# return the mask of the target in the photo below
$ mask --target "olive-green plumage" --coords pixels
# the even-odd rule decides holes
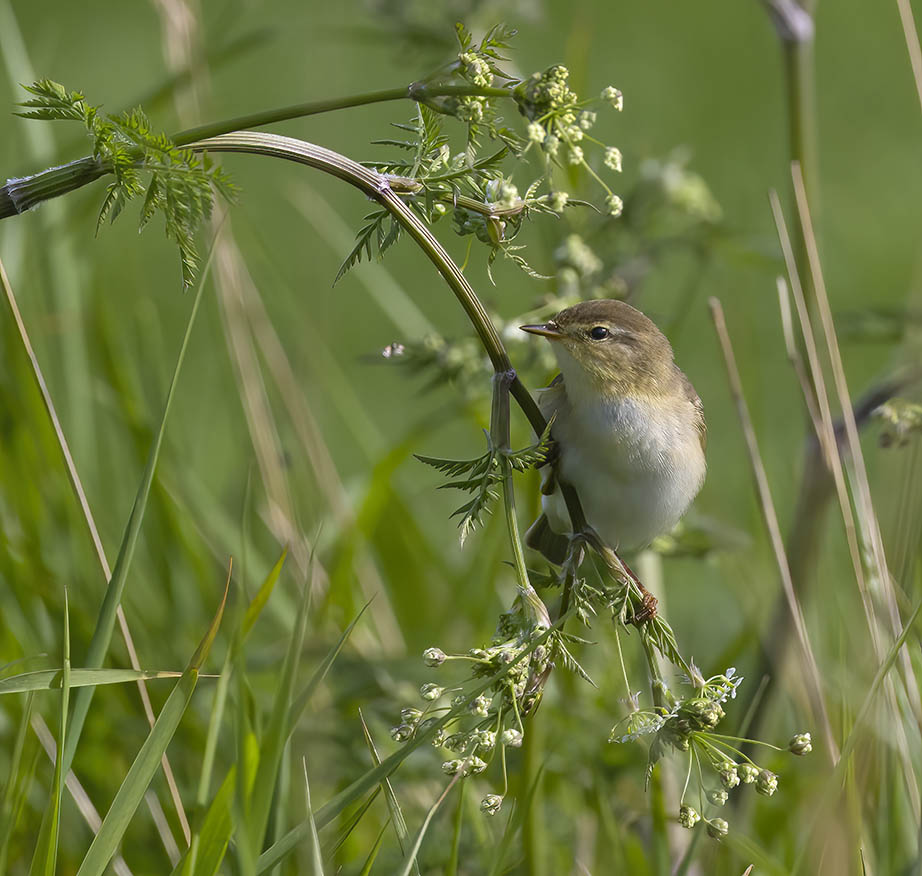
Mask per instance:
[[[562,372],[539,396],[539,404],[546,417],[555,417],[552,433],[559,448],[556,473],[577,489],[588,523],[613,549],[638,549],[675,525],[701,487],[705,474],[706,427],[701,401],[685,374],[676,366],[669,341],[649,318],[628,304],[615,300],[592,300],[565,309],[546,324],[521,327],[526,331],[546,337],[551,343]],[[545,481],[542,516],[528,532],[528,543],[544,552],[552,562],[560,562],[565,551],[569,520],[560,492],[550,475]]]

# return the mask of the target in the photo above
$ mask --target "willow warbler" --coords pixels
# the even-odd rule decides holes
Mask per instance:
[[[542,514],[525,535],[527,543],[558,565],[565,559],[571,525],[557,477],[576,488],[587,521],[604,543],[616,550],[636,550],[646,545],[656,536],[674,527],[704,483],[706,428],[702,403],[689,380],[675,363],[670,343],[653,322],[636,308],[618,300],[591,300],[566,308],[545,324],[520,326],[523,331],[545,337],[551,344],[561,371],[549,386],[539,392],[538,404],[546,418],[554,417],[552,434],[560,454],[543,482]]]

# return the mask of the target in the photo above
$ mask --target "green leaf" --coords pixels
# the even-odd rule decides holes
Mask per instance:
[[[326,655],[321,663],[314,672],[308,682],[295,698],[291,705],[288,716],[289,735],[293,732],[302,712],[316,689],[325,677],[336,658],[338,656],[359,620],[371,603],[370,599],[360,610],[355,617],[344,631],[335,645]]]
[[[161,416],[120,546],[118,556],[97,619],[96,625],[86,657],[87,668],[94,669],[101,667],[111,640],[117,609],[123,595],[155,473],[168,417],[182,368],[214,250],[213,246],[211,254],[200,279]],[[70,769],[94,692],[94,686],[86,686],[76,695],[71,728],[64,751],[64,773]]]
[[[430,808],[417,834],[413,845],[405,856],[404,866],[399,876],[408,876],[416,863],[416,858],[423,839],[435,814],[453,786],[460,780],[460,774],[454,777],[443,792]]]
[[[0,873],[7,873],[6,863],[8,855],[10,837],[17,820],[16,816],[32,783],[32,774],[37,761],[33,757],[32,770],[23,769],[23,755],[34,703],[34,693],[30,692],[26,698],[10,757],[9,769],[0,806]],[[37,749],[35,755],[39,754],[41,749]]]
[[[385,777],[382,781],[380,786],[384,794],[390,818],[395,830],[401,852],[406,854],[406,845],[409,835],[405,819],[389,778]],[[375,766],[379,766],[381,762],[369,730],[360,709],[359,718],[365,740]],[[414,871],[418,874],[420,869],[414,855],[413,861]]]
[[[381,235],[381,228],[383,224],[391,215],[387,210],[379,210],[366,217],[368,221],[359,231],[356,236],[356,242],[349,254],[345,258],[336,275],[333,282],[334,286],[348,271],[362,260],[363,251],[367,260],[372,260],[372,242]]]
[[[248,635],[269,599],[279,578],[287,556],[287,548],[285,548],[277,561],[264,580],[257,593],[251,601],[248,606],[241,625],[240,636],[243,641]]]
[[[30,869],[30,876],[54,876],[56,868],[59,839],[61,810],[64,786],[64,773],[62,769],[63,750],[66,733],[70,686],[70,637],[68,591],[65,585],[64,592],[64,630],[63,663],[60,686],[62,692],[59,723],[59,735],[56,752],[50,815],[49,819],[43,819]]]
[[[188,666],[164,705],[155,723],[118,790],[97,834],[77,872],[77,876],[102,876],[116,851],[129,824],[149,785],[160,766],[161,759],[176,731],[194,691],[201,667],[206,659],[220,626],[227,597],[227,586],[211,624],[192,657]]]
[[[164,678],[179,678],[182,673],[175,671],[164,671],[120,669],[80,669],[69,669],[69,688],[80,688]],[[55,669],[23,673],[0,680],[0,695],[40,690],[61,689],[64,675],[63,670]]]
[[[186,148],[179,148],[165,133],[154,130],[145,112],[139,106],[115,116],[100,114],[97,107],[87,105],[81,93],[68,91],[61,85],[50,80],[41,80],[25,88],[34,98],[23,103],[31,111],[19,114],[30,118],[75,120],[83,123],[94,144],[94,155],[116,178],[109,186],[97,220],[97,234],[105,220],[114,221],[128,201],[147,191],[139,219],[139,229],[143,229],[157,211],[164,215],[166,235],[179,247],[184,289],[193,286],[198,265],[194,236],[197,229],[211,214],[216,192],[232,203],[237,192],[228,175],[220,168]],[[150,179],[146,186],[142,181],[141,172],[149,173]]]
[[[192,847],[174,871],[185,876],[215,876],[223,860],[234,829],[233,802],[237,778],[238,765],[234,764],[228,771],[217,793],[208,808],[199,830],[194,833]],[[258,760],[258,744],[253,734],[247,734],[244,740],[244,787],[249,791],[255,777]]]
[[[389,821],[386,821],[379,832],[366,859],[360,872],[359,876],[368,876],[371,872],[383,842],[384,837],[389,826]]]
[[[260,743],[259,765],[250,796],[247,827],[250,841],[254,849],[260,849],[263,845],[283,751],[293,729],[288,718],[294,695],[294,688],[297,669],[303,646],[309,598],[309,581],[303,587],[297,616],[278,683],[270,719]]]
[[[307,841],[310,864],[308,872],[313,876],[323,876],[323,866],[321,856],[319,836],[313,814],[311,802],[309,784],[306,761],[304,761],[304,776],[306,807],[310,829]]]

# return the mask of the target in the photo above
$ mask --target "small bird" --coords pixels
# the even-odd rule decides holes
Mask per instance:
[[[690,381],[674,362],[671,345],[654,323],[637,309],[619,300],[590,300],[566,308],[545,324],[520,326],[522,330],[549,339],[561,371],[548,387],[539,391],[538,404],[547,420],[553,417],[552,432],[558,455],[542,486],[542,513],[526,534],[526,543],[559,565],[565,559],[569,542],[570,520],[557,477],[576,488],[586,520],[605,544],[617,551],[643,548],[656,536],[672,529],[699,491],[705,478],[706,426],[702,404]]]

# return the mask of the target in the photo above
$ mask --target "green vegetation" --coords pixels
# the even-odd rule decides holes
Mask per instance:
[[[288,8],[268,35],[241,5],[238,20],[173,0],[89,22],[64,10],[52,23],[0,0],[0,48],[17,114],[0,146],[10,180],[0,190],[0,339],[0,873],[523,873],[898,873],[918,870],[922,733],[918,321],[898,214],[861,205],[861,248],[890,254],[874,266],[842,222],[844,185],[892,186],[909,217],[922,177],[897,135],[919,136],[904,69],[878,103],[896,154],[885,175],[843,165],[816,140],[812,7],[753,3],[749,18],[717,23],[724,55],[700,61],[699,73],[752,64],[746,26],[784,49],[771,100],[722,82],[722,106],[664,84],[651,58],[718,36],[698,14],[679,10],[662,34],[650,12],[552,6],[540,13],[556,40],[494,24],[515,15],[484,3],[448,14],[382,6],[357,29]],[[538,468],[554,455],[548,429],[529,392],[554,374],[547,352],[516,329],[588,296],[628,298],[663,326],[704,400],[709,423],[710,484],[680,527],[630,562],[637,574],[586,531],[557,570],[523,550],[520,532],[537,507]],[[129,238],[118,214],[138,198],[141,230],[159,212],[182,268],[153,234]],[[120,77],[89,49],[95,41],[126,52],[132,23],[143,31]],[[728,160],[730,133],[748,124],[760,159]],[[819,78],[819,117],[852,92]],[[639,29],[613,56],[603,30],[629,21]],[[834,47],[849,31],[832,14],[816,28]],[[59,64],[40,36],[67,33],[68,48]],[[644,97],[689,126],[657,125]],[[616,88],[594,58],[618,58]],[[578,495],[566,495],[576,530],[584,528]],[[124,100],[129,109],[109,112],[89,100]],[[350,186],[376,203],[363,215]],[[660,599],[650,619],[646,586]]]

